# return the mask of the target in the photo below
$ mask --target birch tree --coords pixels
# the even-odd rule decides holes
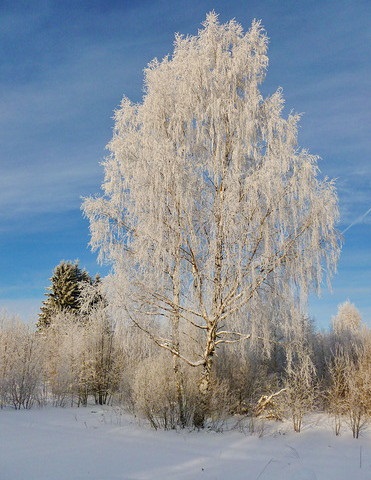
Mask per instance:
[[[348,337],[351,335],[355,336],[359,336],[362,328],[362,320],[361,315],[357,308],[348,299],[347,301],[339,305],[337,315],[332,318],[332,325],[334,334],[339,338],[344,337]]]
[[[42,380],[42,353],[39,340],[30,326],[23,323],[16,317],[12,317],[4,312],[0,312],[0,408],[11,404],[16,409],[27,408],[31,408],[34,403],[42,401],[40,387]]]
[[[310,289],[319,290],[324,274],[329,278],[334,271],[339,252],[339,245],[335,225],[338,215],[336,192],[333,183],[318,176],[317,157],[297,147],[298,114],[283,115],[284,101],[281,89],[264,99],[259,90],[267,69],[267,37],[259,21],[254,21],[246,34],[235,20],[220,25],[217,15],[211,12],[196,36],[175,36],[174,53],[161,60],[154,59],[145,70],[143,101],[136,104],[125,98],[116,112],[113,138],[108,146],[110,154],[104,163],[105,174],[102,196],[84,199],[83,209],[90,222],[92,248],[99,251],[99,259],[113,264],[112,285],[116,300],[131,321],[148,334],[156,344],[172,353],[176,371],[179,359],[200,370],[200,413],[198,423],[202,426],[207,410],[207,399],[210,391],[212,367],[218,345],[236,342],[251,336],[264,336],[255,320],[254,311],[273,291],[292,299],[304,310]],[[166,336],[151,328],[152,321],[161,319],[170,326]]]

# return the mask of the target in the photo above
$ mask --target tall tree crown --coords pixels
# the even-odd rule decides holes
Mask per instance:
[[[318,178],[317,157],[297,147],[297,115],[282,116],[284,102],[281,89],[264,99],[259,90],[268,64],[266,35],[259,22],[254,21],[246,34],[235,20],[220,25],[216,14],[211,12],[196,36],[176,36],[173,55],[150,62],[145,72],[145,91],[142,103],[134,104],[125,97],[115,115],[114,136],[108,146],[111,153],[104,163],[105,173],[102,197],[85,199],[83,209],[90,222],[92,248],[99,251],[99,258],[113,263],[117,288],[126,295],[120,297],[133,316],[161,315],[169,318],[180,314],[183,320],[206,331],[209,342],[231,341],[231,325],[254,329],[254,311],[272,294],[304,305],[310,288],[319,289],[325,270],[329,278],[333,273],[339,253],[339,244],[335,226],[338,217],[337,198],[333,182]]]

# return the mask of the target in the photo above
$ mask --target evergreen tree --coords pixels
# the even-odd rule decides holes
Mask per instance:
[[[78,313],[80,309],[81,282],[93,283],[93,280],[85,270],[80,269],[77,261],[73,262],[69,261],[62,261],[55,267],[51,281],[51,286],[47,288],[46,298],[41,306],[41,310],[37,324],[38,329],[40,330],[50,325],[52,316],[60,312]]]

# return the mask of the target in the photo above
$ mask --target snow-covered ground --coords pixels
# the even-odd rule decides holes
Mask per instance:
[[[323,416],[314,416],[307,420],[301,433],[296,435],[289,424],[267,423],[256,425],[256,433],[252,435],[237,428],[219,433],[208,431],[197,432],[153,431],[144,424],[140,425],[129,415],[123,415],[111,408],[90,407],[86,408],[49,408],[18,411],[7,409],[0,411],[0,480],[103,480],[190,479],[213,480],[219,479],[270,480],[371,480],[371,432],[365,432],[359,440],[352,439],[349,429],[345,427],[340,437],[334,437],[329,419]]]

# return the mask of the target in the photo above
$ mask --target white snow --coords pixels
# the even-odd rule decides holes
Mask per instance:
[[[268,480],[371,480],[371,435],[366,430],[359,440],[352,439],[350,431],[345,427],[340,437],[335,437],[328,417],[318,415],[308,418],[301,434],[294,433],[288,423],[265,423],[257,426],[257,433],[253,434],[236,429],[218,433],[210,431],[153,431],[129,415],[123,415],[116,409],[105,407],[90,407],[86,408],[47,408],[18,411],[7,409],[0,411],[0,480],[104,480],[191,479],[214,480],[221,479]]]

